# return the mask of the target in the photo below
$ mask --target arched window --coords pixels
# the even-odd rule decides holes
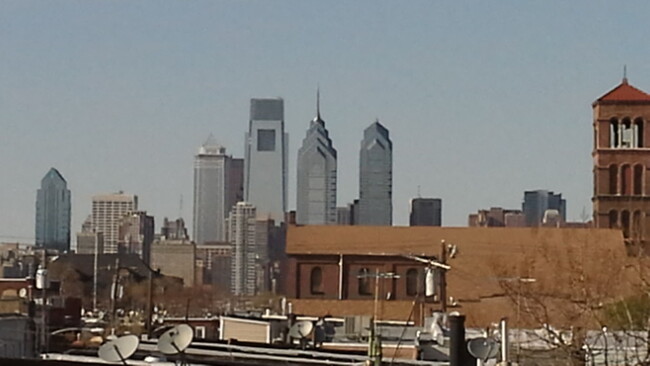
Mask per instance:
[[[630,236],[630,212],[626,210],[623,210],[621,214],[621,226],[623,230],[624,239],[625,238],[629,238]]]
[[[361,268],[358,272],[358,294],[361,295],[372,295],[372,293],[370,289],[370,272],[368,268]]]
[[[620,143],[619,138],[619,126],[618,121],[615,117],[610,120],[610,147],[619,147]]]
[[[635,211],[633,215],[632,226],[632,236],[635,238],[640,239],[642,236],[642,216],[641,211]]]
[[[609,213],[609,228],[617,228],[618,226],[618,212],[614,210],[611,210]]]
[[[618,192],[618,166],[614,164],[611,164],[609,168],[609,193],[614,195],[619,193]]]
[[[620,147],[625,148],[631,148],[635,147],[635,132],[630,118],[625,117],[622,121],[620,128],[621,128],[620,135],[620,139],[621,143]]]
[[[315,267],[311,269],[310,280],[310,290],[311,294],[321,294],[323,293],[322,286],[323,279],[322,278],[322,271],[321,267]]]
[[[418,271],[417,269],[411,268],[406,273],[406,295],[409,296],[416,296],[418,293]]]
[[[624,195],[630,195],[632,192],[632,171],[631,166],[626,164],[622,166],[621,171],[621,194]]]
[[[641,165],[635,165],[634,168],[634,195],[642,195],[643,193],[643,166]]]
[[[644,146],[644,122],[642,118],[636,118],[634,122],[635,129],[636,135],[635,134],[636,140],[636,147],[643,148]]]

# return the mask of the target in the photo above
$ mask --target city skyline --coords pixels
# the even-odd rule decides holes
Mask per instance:
[[[648,4],[593,4],[579,1],[568,4],[393,4],[385,2],[337,5],[317,4],[174,3],[162,8],[146,2],[138,4],[100,4],[33,3],[27,2],[0,4],[3,28],[0,100],[4,130],[0,153],[0,166],[10,173],[2,176],[0,232],[3,241],[33,241],[33,199],[41,173],[53,165],[65,174],[74,195],[72,232],[76,232],[87,215],[91,194],[122,190],[140,194],[142,204],[154,217],[184,217],[191,226],[192,160],[196,143],[213,131],[234,156],[244,156],[241,137],[246,129],[248,98],[259,95],[281,95],[286,102],[286,131],[292,136],[304,135],[304,122],[313,114],[313,88],[320,83],[330,132],[339,153],[338,206],[351,202],[358,195],[356,157],[358,131],[376,116],[387,124],[395,141],[394,224],[408,224],[408,201],[421,185],[423,195],[440,197],[445,201],[444,224],[464,227],[467,214],[485,206],[519,207],[521,192],[541,188],[563,193],[568,202],[567,220],[578,220],[583,208],[591,212],[591,156],[591,102],[620,82],[624,63],[628,65],[630,82],[644,90],[650,89],[650,67],[642,62],[648,55],[643,45],[641,16]],[[289,209],[295,208],[295,143],[289,151]]]

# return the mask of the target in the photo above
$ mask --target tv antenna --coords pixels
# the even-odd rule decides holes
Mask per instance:
[[[300,339],[300,344],[302,349],[305,349],[307,344],[307,338],[312,331],[314,327],[312,322],[304,320],[305,321],[300,321],[296,323],[290,328],[289,333],[290,338]]]
[[[120,362],[124,365],[127,365],[126,360],[134,354],[137,349],[140,341],[136,335],[126,335],[109,341],[100,346],[98,352],[98,356],[103,360],[107,362]]]
[[[181,356],[181,365],[186,365],[184,350],[191,344],[194,333],[192,327],[186,324],[179,324],[161,335],[158,340],[157,345],[158,348],[161,353],[169,355],[180,354]]]

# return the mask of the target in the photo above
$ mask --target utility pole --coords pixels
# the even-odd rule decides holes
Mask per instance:
[[[440,293],[441,311],[446,314],[447,311],[447,291],[446,274],[447,270],[443,268],[439,271],[440,275]],[[440,261],[442,265],[447,265],[447,248],[445,240],[441,240],[441,256]]]
[[[94,316],[97,316],[96,311],[97,313],[97,301],[98,273],[98,255],[99,255],[98,251],[99,247],[98,242],[98,237],[97,226],[94,229],[94,252],[93,275],[93,310]]]
[[[116,305],[118,293],[119,275],[119,268],[120,264],[119,255],[117,255],[115,262],[115,274],[113,280],[113,284],[111,290],[111,319],[113,323],[114,329],[116,325]]]

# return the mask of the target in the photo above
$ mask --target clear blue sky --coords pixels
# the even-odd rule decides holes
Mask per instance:
[[[140,206],[156,216],[157,228],[164,216],[177,217],[183,195],[182,216],[191,224],[193,154],[211,132],[234,156],[242,156],[250,97],[280,96],[285,99],[286,127],[290,135],[290,207],[295,207],[295,155],[315,108],[315,88],[320,83],[322,113],[339,155],[339,206],[348,203],[358,195],[358,151],[363,129],[378,117],[390,131],[394,146],[394,223],[407,224],[408,202],[420,188],[422,196],[443,198],[443,225],[466,225],[467,214],[488,206],[520,207],[524,190],[543,188],[561,192],[568,202],[568,219],[579,219],[583,207],[591,213],[591,102],[619,83],[626,63],[631,84],[650,91],[649,3],[645,1],[271,1],[4,1],[0,4],[0,239],[33,237],[35,195],[41,179],[51,166],[60,169],[73,193],[73,234],[90,211],[90,196],[120,190],[140,195]]]

